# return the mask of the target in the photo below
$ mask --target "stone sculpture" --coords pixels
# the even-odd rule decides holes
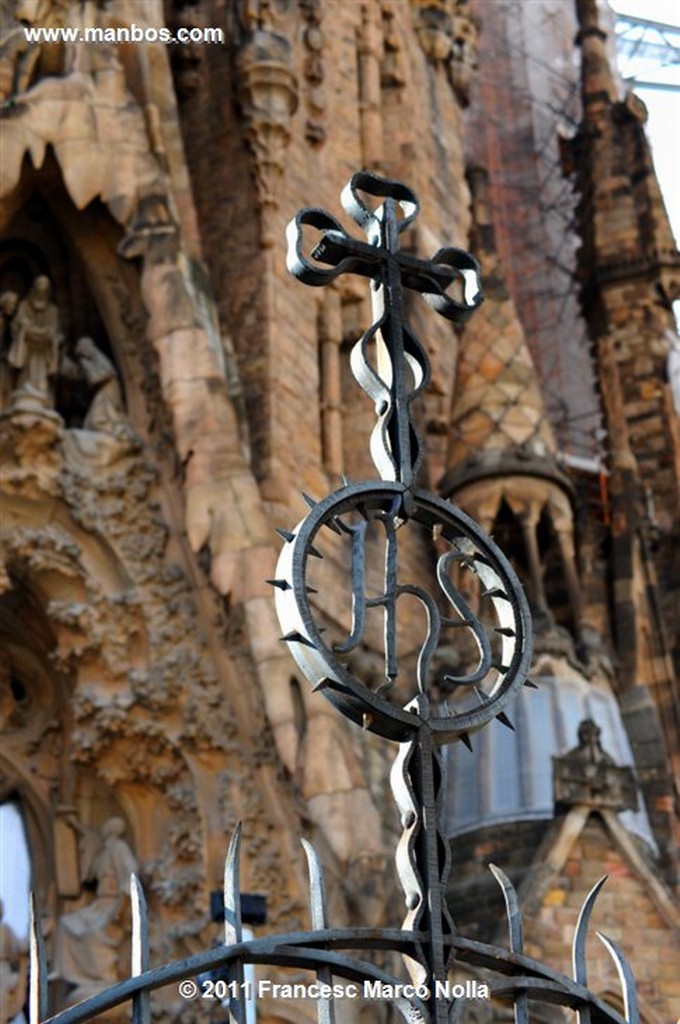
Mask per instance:
[[[51,300],[52,288],[49,279],[44,275],[39,275],[35,279],[27,297],[20,302],[12,323],[12,342],[8,355],[8,363],[18,374],[18,380],[11,396],[11,411],[25,411],[36,412],[53,409],[50,381],[58,371],[60,349],[62,337],[57,307]]]
[[[112,464],[125,455],[137,450],[140,444],[138,437],[128,422],[116,369],[111,361],[96,345],[90,337],[82,337],[76,342],[75,353],[78,361],[77,365],[68,359],[64,361],[63,374],[84,380],[95,391],[80,429],[68,430],[63,442],[65,454],[68,460],[97,464],[103,466]]]
[[[120,922],[130,884],[130,875],[138,870],[137,860],[123,837],[126,823],[120,817],[113,817],[104,824],[98,837],[98,848],[83,872],[83,881],[96,881],[95,898],[89,903],[61,917],[58,923],[55,941],[53,976],[65,980],[76,987],[69,997],[73,1003],[93,994],[104,984],[118,980],[118,956],[122,934]]]
[[[83,429],[116,435],[129,430],[120,386],[114,366],[104,353],[99,350],[92,339],[88,337],[81,337],[76,346],[76,354],[88,384],[97,389],[83,423]]]
[[[615,810],[637,810],[638,805],[637,788],[631,767],[619,767],[610,755],[603,750],[601,742],[601,728],[590,718],[582,720],[578,728],[578,745],[562,756],[553,758],[554,774],[554,794],[556,803],[565,807],[577,804],[611,808]]]

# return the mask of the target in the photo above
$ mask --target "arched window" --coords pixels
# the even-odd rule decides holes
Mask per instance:
[[[29,919],[29,894],[31,874],[30,856],[25,827],[19,801],[10,799],[0,804],[0,897],[4,908],[3,923],[11,929],[22,943],[27,939]]]

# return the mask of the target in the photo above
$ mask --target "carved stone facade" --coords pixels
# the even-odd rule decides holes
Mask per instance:
[[[408,182],[422,202],[420,225],[404,238],[415,254],[469,244],[482,263],[487,302],[462,332],[415,305],[408,314],[432,361],[432,382],[417,411],[427,451],[422,482],[471,512],[506,550],[526,584],[537,622],[535,677],[579,695],[550,759],[577,746],[576,726],[593,693],[628,732],[633,770],[650,840],[634,838],[609,800],[570,798],[556,817],[478,825],[454,839],[454,915],[492,933],[503,912],[479,887],[483,860],[541,876],[532,945],[551,957],[559,929],[588,886],[595,858],[613,863],[648,916],[650,942],[673,944],[678,820],[671,768],[680,758],[676,658],[678,430],[671,313],[678,266],[635,101],[617,98],[594,3],[580,2],[568,16],[561,0],[531,5],[570,22],[559,35],[566,53],[581,22],[584,112],[580,130],[564,148],[581,201],[583,299],[609,438],[600,470],[564,456],[541,369],[541,345],[517,288],[517,267],[536,240],[505,230],[500,140],[490,139],[485,168],[466,117],[484,118],[500,100],[484,87],[485,76],[505,74],[508,104],[530,56],[517,50],[509,3],[289,0],[43,3],[1,1],[0,60],[0,800],[20,807],[46,929],[54,1008],[108,983],[122,968],[129,925],[118,869],[137,865],[149,897],[153,961],[196,952],[216,939],[209,893],[219,888],[227,838],[238,819],[244,823],[243,890],[268,894],[268,928],[293,930],[305,920],[306,880],[300,836],[313,839],[328,872],[331,922],[398,923],[391,849],[399,826],[386,788],[391,750],[340,720],[320,694],[311,693],[280,641],[270,588],[279,543],[273,528],[287,528],[307,510],[300,492],[325,495],[348,473],[356,480],[375,476],[367,445],[375,416],[348,371],[349,349],[370,321],[368,292],[352,281],[311,296],[285,275],[284,226],[302,204],[337,210],[337,196],[352,172],[363,167]],[[26,43],[24,26],[125,28],[222,28],[222,44]],[[652,1019],[668,1020],[678,986],[650,957],[637,959],[630,951]],[[0,921],[2,984],[22,1000],[24,940]],[[321,612],[340,629],[349,611],[332,564]],[[401,571],[415,584],[433,569],[416,537],[401,557]],[[369,628],[356,665],[370,678],[379,677],[381,630]],[[314,1019],[315,1007],[261,1004],[258,1022]],[[415,665],[423,624],[405,614],[399,634]],[[643,928],[624,900],[608,909],[616,928]],[[503,63],[483,48],[494,32],[509,40]],[[170,990],[164,996],[168,1020],[188,1012]]]

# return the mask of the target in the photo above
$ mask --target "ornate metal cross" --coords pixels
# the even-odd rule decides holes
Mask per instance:
[[[412,224],[420,208],[415,194],[406,186],[362,171],[354,175],[340,197],[345,210],[367,235],[367,242],[352,238],[330,214],[320,208],[305,208],[288,224],[288,268],[302,283],[322,287],[344,273],[354,273],[371,279],[374,321],[353,353],[352,368],[359,383],[375,402],[378,420],[371,443],[371,453],[382,480],[396,480],[409,488],[413,485],[422,456],[420,442],[410,416],[411,401],[430,380],[427,355],[404,321],[403,288],[418,290],[439,314],[457,323],[465,322],[482,301],[478,262],[469,254],[457,248],[442,248],[428,261],[417,259],[399,248],[399,235]],[[314,264],[303,253],[303,228],[306,224],[324,232],[311,254]],[[445,291],[455,280],[461,284],[461,299],[454,298]],[[368,348],[376,340],[376,369],[369,362]],[[360,194],[385,201],[373,208],[363,201]],[[319,263],[332,267],[324,270]]]
[[[426,351],[405,322],[403,289],[418,290],[438,313],[458,323],[466,321],[482,300],[478,264],[470,254],[454,248],[440,249],[430,261],[419,260],[399,249],[399,236],[418,214],[417,198],[407,186],[364,172],[355,174],[341,195],[344,208],[367,235],[367,243],[349,236],[329,213],[315,207],[301,210],[288,227],[288,267],[303,283],[323,287],[343,273],[357,273],[372,281],[373,323],[352,350],[351,363],[355,378],[376,404],[377,423],[371,439],[371,452],[382,481],[350,484],[319,502],[293,531],[280,531],[285,540],[275,579],[277,611],[293,656],[305,675],[343,714],[364,727],[401,743],[392,774],[392,787],[405,830],[396,857],[408,911],[403,928],[421,935],[417,957],[406,958],[413,983],[430,993],[423,1020],[445,1024],[453,1007],[433,993],[446,982],[455,930],[444,896],[449,859],[448,845],[439,832],[442,767],[438,748],[447,741],[463,739],[495,717],[509,726],[503,707],[525,680],[531,653],[528,607],[520,584],[500,550],[469,518],[448,503],[417,488],[416,480],[422,454],[409,406],[430,378]],[[326,528],[351,540],[351,625],[348,637],[334,641],[319,622],[324,598],[313,599],[314,560],[324,555]],[[403,598],[419,602],[427,626],[417,665],[410,673],[408,697],[394,702],[386,697],[400,673],[396,623],[398,602]],[[383,615],[385,682],[373,689],[348,660],[364,640],[366,619],[371,610]],[[436,587],[400,580],[399,549],[409,523],[415,524],[414,543],[448,546],[448,551],[436,550]],[[456,630],[465,663],[462,673],[453,665],[444,672],[453,692],[454,708],[431,699],[432,667],[443,628]],[[383,592],[368,597],[365,576],[369,531],[384,537]],[[456,583],[462,567],[476,578],[479,608],[471,610]],[[308,258],[303,252],[305,227],[323,232]],[[453,299],[445,290],[458,281],[460,296]],[[360,195],[384,201],[371,208]],[[446,603],[454,614],[442,614]]]

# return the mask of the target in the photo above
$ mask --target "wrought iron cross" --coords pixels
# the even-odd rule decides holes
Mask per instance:
[[[412,488],[422,456],[420,441],[409,412],[412,400],[429,381],[429,362],[423,347],[407,326],[404,316],[403,288],[419,291],[437,312],[458,324],[466,321],[482,301],[479,266],[473,256],[457,248],[441,248],[428,262],[412,256],[399,248],[399,235],[414,221],[420,207],[414,192],[402,183],[380,178],[368,172],[355,173],[341,195],[343,208],[366,233],[368,242],[351,237],[329,213],[316,207],[301,209],[288,226],[288,268],[301,282],[314,286],[324,286],[346,272],[372,279],[373,323],[354,348],[351,363],[356,380],[375,402],[378,419],[371,441],[371,453],[382,479],[396,481]],[[303,229],[306,224],[323,232],[311,255],[313,262],[303,254]],[[445,291],[455,280],[461,283],[461,298],[453,298]],[[360,198],[361,194],[385,201],[372,208]],[[369,346],[376,341],[375,368],[369,360]]]
[[[528,609],[518,581],[501,553],[470,519],[441,499],[417,489],[417,474],[422,456],[419,438],[410,413],[411,402],[430,379],[427,353],[404,320],[404,288],[419,291],[438,313],[455,322],[465,322],[482,300],[479,267],[473,256],[457,248],[441,248],[429,262],[413,257],[399,248],[399,236],[417,217],[418,201],[408,186],[361,171],[353,176],[341,197],[343,208],[366,233],[367,242],[350,237],[330,214],[318,208],[303,208],[288,226],[288,269],[303,283],[323,287],[345,272],[358,274],[372,281],[373,322],[351,351],[353,375],[376,404],[377,423],[371,439],[371,453],[382,480],[346,486],[318,503],[293,531],[280,531],[286,543],[278,561],[275,580],[277,612],[292,654],[305,676],[348,718],[401,743],[391,779],[404,830],[396,860],[408,910],[403,928],[419,937],[416,956],[406,957],[413,984],[427,992],[427,1004],[412,1019],[433,1024],[448,1024],[453,1009],[450,1000],[437,998],[436,985],[445,985],[456,931],[444,898],[450,850],[439,830],[442,770],[439,745],[457,739],[469,743],[468,735],[495,717],[510,725],[502,707],[524,681],[531,654]],[[324,528],[352,537],[352,620],[349,638],[334,644],[319,626],[316,604],[311,598],[309,557],[323,558]],[[431,536],[434,529],[451,549],[437,560],[437,583],[453,608],[453,616],[441,616],[439,595],[411,581],[400,583],[397,530],[410,520]],[[478,661],[460,675],[452,668],[447,677],[459,690],[481,683],[453,710],[435,706],[430,698],[430,661],[438,648],[442,624],[473,635]],[[396,606],[404,595],[421,603],[428,626],[415,673],[416,693],[400,707],[385,696],[398,675]],[[386,681],[373,691],[346,660],[363,640],[366,613],[382,609]],[[365,537],[378,524],[385,529],[384,581],[381,593],[368,597],[365,588]],[[494,635],[468,607],[448,574],[454,562],[468,567],[482,585],[479,600],[485,600]],[[303,252],[305,228],[316,228],[322,235],[308,258]],[[446,293],[455,281],[461,286],[457,298]],[[381,201],[369,207],[362,196]]]

